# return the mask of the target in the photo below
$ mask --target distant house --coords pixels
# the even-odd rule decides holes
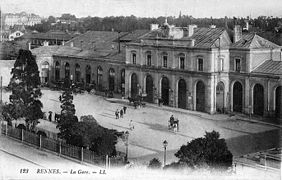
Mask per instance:
[[[8,41],[12,41],[16,38],[18,38],[24,35],[24,33],[20,31],[16,31],[10,34],[8,39],[10,40]]]
[[[31,48],[35,48],[43,45],[44,42],[47,41],[49,45],[63,45],[64,43],[65,42],[70,40],[77,35],[61,31],[48,31],[50,32],[42,33],[35,33],[37,32],[28,33],[19,38],[16,39],[19,40],[29,40],[31,44]]]

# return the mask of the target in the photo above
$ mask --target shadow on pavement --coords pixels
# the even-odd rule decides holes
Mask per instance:
[[[282,136],[281,129],[276,129],[268,131],[247,135],[245,135],[228,139],[226,139],[226,142],[229,149],[232,152],[233,156],[240,156],[246,154],[268,149],[277,147],[281,147],[281,138]]]

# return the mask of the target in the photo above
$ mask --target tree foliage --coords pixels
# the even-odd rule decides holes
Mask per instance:
[[[213,169],[227,169],[227,168],[232,166],[232,157],[233,157],[226,144],[225,139],[221,139],[219,138],[220,136],[218,132],[214,131],[210,132],[206,132],[206,134],[204,138],[198,138],[193,140],[185,145],[181,146],[180,150],[174,155],[179,158],[179,163],[181,164],[185,164],[189,167],[194,168],[198,168],[207,167]]]
[[[21,49],[17,58],[14,64],[14,68],[13,68],[11,73],[12,77],[9,84],[9,89],[11,89],[12,93],[9,98],[10,103],[5,105],[4,110],[5,108],[5,116],[9,116],[10,118],[17,119],[22,117],[26,119],[28,129],[32,130],[38,122],[38,119],[43,118],[43,114],[42,109],[43,106],[40,100],[42,94],[40,88],[40,81],[38,67],[34,58],[29,50],[25,50]]]
[[[148,167],[149,168],[153,169],[157,169],[161,168],[162,164],[159,159],[155,158],[152,158],[154,159],[150,160]]]
[[[117,142],[117,131],[108,129],[103,127],[98,124],[94,117],[89,115],[87,116],[82,116],[80,119],[84,121],[79,122],[77,117],[75,114],[75,107],[73,103],[73,98],[70,82],[66,80],[64,84],[65,89],[62,95],[61,104],[61,115],[57,127],[60,130],[59,137],[66,140],[67,143],[70,144],[81,147],[86,147],[95,152],[96,155],[116,155],[115,145]]]

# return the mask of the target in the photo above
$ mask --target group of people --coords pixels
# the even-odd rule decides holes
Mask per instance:
[[[51,123],[53,120],[53,112],[51,111],[47,112],[49,113],[48,118],[48,119]],[[59,120],[61,115],[56,113],[54,115],[54,121],[57,122],[59,121],[57,120]],[[47,120],[46,114],[44,112],[44,118],[42,118]]]
[[[127,107],[126,106],[122,107],[120,110],[118,109],[115,111],[115,115],[116,119],[123,118],[123,115],[126,114]]]
[[[179,131],[179,122],[178,118],[174,118],[174,117],[172,114],[169,120],[169,124],[168,127],[170,131],[172,129],[174,132]]]

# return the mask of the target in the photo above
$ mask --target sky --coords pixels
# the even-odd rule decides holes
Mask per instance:
[[[245,17],[247,16],[256,17],[261,15],[278,17],[282,17],[282,0],[1,0],[0,4],[1,8],[4,13],[14,13],[24,11],[28,13],[34,13],[44,17],[53,16],[59,16],[64,13],[69,13],[73,14],[77,17],[96,16],[102,17],[109,16],[128,16],[133,15],[139,17],[179,16],[180,10],[182,15],[191,15],[194,17],[213,17],[215,18],[228,16],[229,17]]]

